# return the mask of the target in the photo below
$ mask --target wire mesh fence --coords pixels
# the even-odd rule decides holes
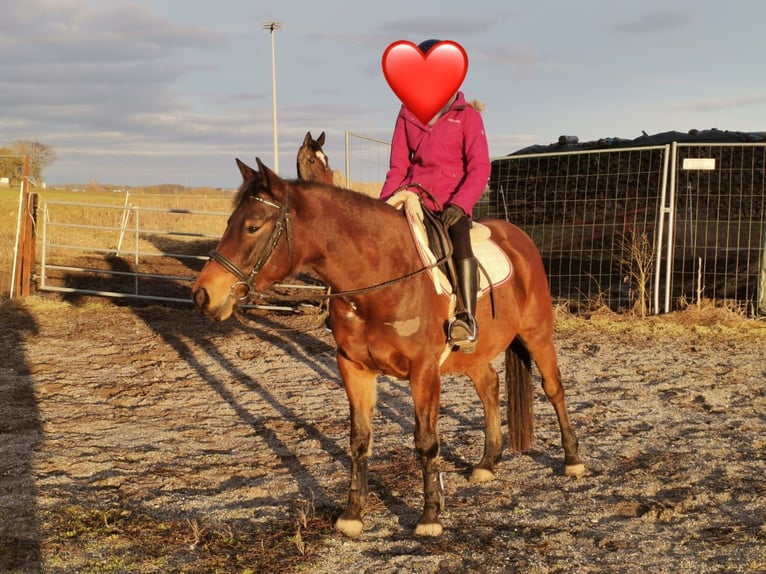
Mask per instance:
[[[509,156],[493,161],[492,175],[481,215],[504,218],[519,225],[536,241],[545,261],[554,298],[578,308],[605,305],[617,311],[666,312],[708,299],[754,314],[766,312],[764,297],[764,220],[766,146],[762,144],[675,144],[671,145]]]
[[[494,159],[488,188],[474,208],[474,217],[502,218],[515,223],[532,237],[542,254],[549,277],[551,293],[559,303],[565,303],[575,311],[603,305],[617,311],[666,312],[708,299],[752,314],[766,313],[766,264],[764,254],[766,239],[766,174],[766,143],[737,143],[685,143],[515,155]],[[389,143],[347,132],[347,173],[357,181],[382,182],[386,177]]]
[[[766,313],[766,303],[763,299],[764,281],[764,264],[766,183],[764,169],[766,165],[766,145],[692,145],[678,144],[676,156],[676,184],[672,207],[674,214],[672,272],[672,295],[678,305],[708,298],[739,308],[752,315],[759,311]]]
[[[389,163],[390,143],[382,140],[347,131],[345,138],[346,170],[345,187],[359,191],[371,196],[377,197],[385,179]]]
[[[549,276],[551,292],[557,298],[577,307],[581,303],[605,305],[620,310],[638,305],[650,305],[650,294],[655,287],[653,257],[657,244],[657,222],[664,178],[664,146],[617,151],[613,150],[557,154],[539,154],[494,160],[487,197],[481,215],[505,219],[516,224],[528,233],[541,251]]]

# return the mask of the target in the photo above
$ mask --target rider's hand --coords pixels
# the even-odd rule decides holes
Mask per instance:
[[[459,206],[454,204],[448,204],[442,212],[439,217],[443,224],[448,228],[455,224],[459,219],[466,216],[466,214],[463,209]]]

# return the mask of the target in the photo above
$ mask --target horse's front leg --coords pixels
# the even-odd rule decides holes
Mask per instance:
[[[444,531],[438,518],[444,506],[444,493],[437,461],[439,450],[439,439],[437,429],[440,401],[441,380],[437,362],[414,366],[410,376],[410,381],[415,411],[415,447],[421,459],[424,485],[424,509],[415,529],[415,535],[438,536]]]
[[[350,437],[351,477],[347,507],[336,522],[335,529],[350,537],[360,536],[363,527],[362,518],[368,493],[368,461],[372,448],[372,431],[371,420],[376,401],[376,374],[338,354],[338,364],[348,397],[350,409]]]

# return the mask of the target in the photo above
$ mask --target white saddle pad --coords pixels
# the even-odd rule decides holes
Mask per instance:
[[[509,280],[512,274],[512,265],[506,254],[491,238],[491,232],[489,228],[479,223],[474,222],[471,231],[471,239],[473,252],[480,265],[479,298],[488,291],[491,285],[497,285]],[[397,193],[387,201],[399,209],[403,209],[406,215],[419,253],[424,265],[431,265],[436,262],[436,258],[429,248],[427,236],[423,219],[422,208],[417,194],[404,190]],[[452,288],[445,274],[439,268],[435,267],[430,270],[437,292],[448,294],[452,293]]]

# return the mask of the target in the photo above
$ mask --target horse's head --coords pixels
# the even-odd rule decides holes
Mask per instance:
[[[254,170],[238,159],[236,160],[243,178],[243,182],[234,200],[234,209],[228,220],[227,227],[216,249],[210,253],[210,259],[204,266],[192,288],[193,300],[203,313],[217,320],[224,320],[230,317],[238,303],[245,300],[253,292],[263,292],[271,285],[289,274],[292,266],[292,241],[289,220],[290,196],[286,182],[261,163],[257,157],[258,171]]]
[[[325,141],[325,134],[323,131],[316,140],[313,139],[309,130],[305,137],[302,146],[299,148],[296,161],[298,178],[305,181],[311,181],[330,184],[333,184],[333,172],[329,165],[329,160],[323,150],[323,146]]]

